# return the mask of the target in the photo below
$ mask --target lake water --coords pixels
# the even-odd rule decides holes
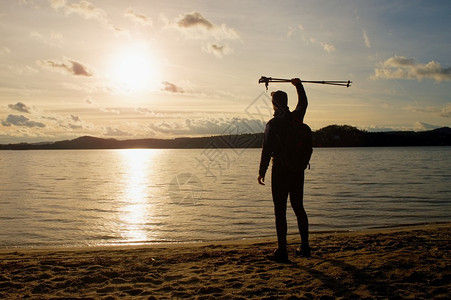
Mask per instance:
[[[270,169],[267,175],[267,186],[259,186],[256,179],[261,149],[225,149],[207,148],[203,149],[152,150],[144,149],[116,150],[78,150],[0,151],[0,247],[76,246],[208,241],[275,236],[274,220],[270,188]],[[393,226],[417,223],[451,221],[451,147],[408,147],[402,148],[315,148],[311,163],[311,169],[306,171],[305,196],[304,204],[309,217],[311,232],[326,231],[357,230],[383,226]],[[288,207],[289,234],[298,234],[293,211]]]

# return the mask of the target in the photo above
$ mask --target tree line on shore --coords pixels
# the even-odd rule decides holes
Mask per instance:
[[[261,148],[263,139],[263,133],[256,133],[254,134],[224,135],[205,137],[192,137],[169,139],[132,139],[126,140],[108,139],[85,136],[70,140],[36,144],[24,143],[0,145],[0,150],[23,150],[46,149],[116,149],[139,148],[162,149],[205,148],[209,147],[222,148]],[[357,129],[356,127],[345,125],[331,125],[313,132],[313,147],[379,147],[402,146],[451,146],[451,128],[445,127],[432,130],[415,132],[411,131],[371,132]]]

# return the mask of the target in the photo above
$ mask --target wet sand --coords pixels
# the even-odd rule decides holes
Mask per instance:
[[[284,264],[272,262],[265,258],[276,246],[275,239],[265,239],[185,245],[164,245],[84,248],[80,249],[18,249],[0,250],[0,299],[20,299],[24,298],[41,299],[53,298],[114,299],[124,298],[145,299],[189,298],[206,299],[224,299],[275,298],[284,299],[385,298],[446,299],[451,293],[451,223],[444,223],[346,233],[311,234],[312,258],[295,257],[294,250],[298,247],[299,239],[290,236],[289,251],[291,263]]]

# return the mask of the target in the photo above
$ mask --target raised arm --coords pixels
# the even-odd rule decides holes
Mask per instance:
[[[304,88],[300,79],[299,78],[295,78],[291,80],[291,83],[296,87],[298,96],[298,102],[295,111],[299,111],[302,121],[305,115],[308,104],[308,102],[306,94]]]

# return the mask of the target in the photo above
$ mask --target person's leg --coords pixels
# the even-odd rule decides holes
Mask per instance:
[[[296,216],[302,245],[301,248],[305,250],[305,251],[309,250],[309,227],[308,218],[305,210],[303,204],[304,179],[304,173],[300,174],[291,176],[290,185],[290,202]]]
[[[288,195],[287,182],[283,175],[283,172],[281,172],[276,168],[272,168],[271,184],[272,194],[274,206],[275,220],[276,229],[278,241],[278,248],[282,251],[286,251],[287,245],[286,239],[287,233],[287,221],[286,217],[287,201]]]

